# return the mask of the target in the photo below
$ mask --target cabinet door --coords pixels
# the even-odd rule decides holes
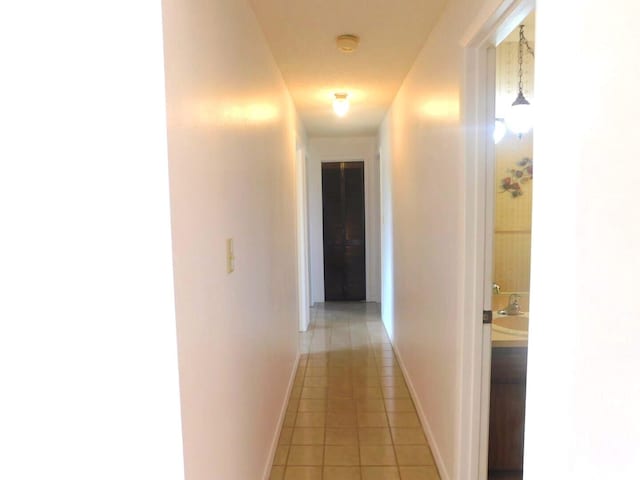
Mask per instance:
[[[490,404],[489,439],[489,471],[522,471],[523,465],[524,433],[526,382],[526,370],[527,348],[493,348],[492,353],[492,370]]]

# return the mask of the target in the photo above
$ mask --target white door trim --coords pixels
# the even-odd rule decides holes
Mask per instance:
[[[482,310],[491,310],[491,304],[494,189],[493,177],[495,157],[492,135],[495,119],[495,46],[507,36],[534,8],[535,0],[496,0],[487,4],[459,41],[465,50],[465,79],[463,105],[464,124],[467,129],[465,161],[466,181],[465,217],[464,310],[461,387],[461,423],[459,427],[459,478],[486,480],[487,476],[491,347],[491,325],[482,325]]]
[[[307,331],[310,320],[309,278],[309,256],[308,223],[307,188],[306,159],[306,153],[304,147],[298,147],[296,151],[296,189],[297,223],[297,241],[298,285],[299,323],[299,331]]]

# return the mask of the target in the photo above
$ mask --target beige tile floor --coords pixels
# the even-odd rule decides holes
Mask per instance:
[[[439,476],[404,379],[381,322],[378,305],[359,303],[331,303],[312,309],[312,321],[309,331],[301,334],[301,356],[270,478],[272,480],[439,480]]]

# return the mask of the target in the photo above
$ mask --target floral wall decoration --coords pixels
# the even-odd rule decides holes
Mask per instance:
[[[533,167],[531,158],[526,157],[516,163],[516,167],[508,170],[507,169],[508,175],[501,180],[501,185],[502,189],[499,193],[511,192],[512,197],[516,198],[523,195],[521,185],[531,181],[533,177]]]

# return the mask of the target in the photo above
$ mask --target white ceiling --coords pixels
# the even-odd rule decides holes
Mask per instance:
[[[313,137],[375,134],[390,104],[444,7],[446,0],[249,0],[261,25],[309,136]],[[339,34],[356,34],[362,38],[357,52],[344,54],[337,49],[335,39]],[[347,91],[352,106],[346,117],[338,118],[332,111],[333,92]]]

